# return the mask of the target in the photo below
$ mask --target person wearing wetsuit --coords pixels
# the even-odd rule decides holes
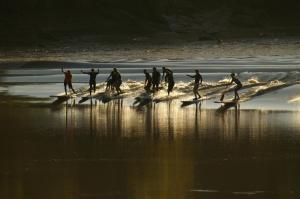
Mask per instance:
[[[144,89],[149,93],[151,88],[152,83],[152,79],[151,75],[146,71],[148,70],[144,70],[145,78],[145,85]]]
[[[72,81],[72,75],[70,71],[71,70],[67,70],[67,72],[65,72],[63,68],[61,69],[62,73],[64,73],[65,76],[64,81],[64,88],[66,96],[67,94],[67,86],[72,90],[75,95],[76,93],[74,89],[73,90]]]
[[[174,87],[175,83],[173,75],[173,72],[172,71],[168,69],[166,72],[165,80],[166,78],[168,85],[168,91],[167,89],[168,95],[172,92],[172,91]]]
[[[196,74],[192,76],[193,75],[187,75],[187,76],[195,79],[194,81],[194,85],[193,92],[195,96],[194,100],[197,100],[199,98],[200,100],[201,96],[198,91],[200,84],[202,84],[203,79],[202,78],[201,73],[200,75],[199,70],[195,70],[195,72]]]
[[[110,82],[112,85],[116,90],[119,95],[122,92],[120,88],[121,84],[122,84],[122,80],[121,75],[117,69],[115,68],[113,68],[113,70],[107,79],[107,82]]]
[[[235,95],[234,100],[239,100],[240,98],[238,94],[238,89],[239,91],[242,87],[242,84],[240,80],[237,79],[235,74],[233,73],[231,73],[231,77],[232,79],[230,83],[230,84],[234,83],[236,84],[236,88],[235,86],[234,91]]]
[[[160,78],[161,75],[160,74],[157,70],[156,67],[153,67],[152,78],[152,82],[153,90],[154,90],[158,91],[159,90]]]
[[[82,70],[80,71],[84,74],[88,74],[90,77],[89,82],[90,90],[89,88],[90,94],[90,96],[93,89],[95,94],[96,90],[96,77],[99,73],[99,68],[96,73],[94,69],[91,69],[91,72],[85,72]]]
[[[173,72],[169,69],[165,67],[162,67],[162,74],[163,72],[162,76],[162,80],[163,78],[166,84],[168,81],[167,76],[168,72],[172,72],[171,73]]]

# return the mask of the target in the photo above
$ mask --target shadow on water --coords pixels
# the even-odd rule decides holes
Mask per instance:
[[[216,114],[215,110],[203,109],[200,104],[182,109],[172,102],[149,105],[140,110],[127,106],[123,100],[115,100],[105,104],[97,104],[95,100],[90,100],[89,104],[78,106],[68,103],[55,110],[44,108],[16,107],[1,107],[0,118],[2,126],[0,137],[1,154],[0,167],[0,198],[138,198],[271,198],[295,198],[299,197],[300,177],[300,133],[299,112],[253,111],[240,110],[238,106]]]

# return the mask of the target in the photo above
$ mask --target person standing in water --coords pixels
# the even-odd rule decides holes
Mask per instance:
[[[61,69],[62,73],[64,73],[65,76],[64,81],[64,88],[66,96],[67,94],[67,86],[72,90],[75,95],[76,93],[74,89],[73,90],[72,81],[72,75],[70,70],[66,70],[68,71],[66,73],[63,68]]]
[[[168,90],[168,94],[169,96],[170,92],[172,92],[175,84],[174,80],[173,73],[171,70],[167,69],[165,78],[165,82],[166,80],[168,84],[168,88],[167,92]]]
[[[194,85],[193,92],[195,96],[194,100],[197,100],[199,98],[200,100],[201,96],[198,91],[200,84],[202,84],[203,79],[202,78],[201,73],[200,75],[199,70],[195,70],[195,72],[196,74],[192,76],[193,75],[186,75],[189,77],[194,78]]]
[[[120,88],[121,84],[122,84],[122,80],[121,75],[117,69],[115,68],[113,68],[113,71],[112,71],[107,79],[107,82],[111,82],[111,83],[115,88],[117,92],[117,94],[120,94],[122,92]]]
[[[85,72],[82,70],[81,69],[81,73],[86,74],[88,74],[90,77],[89,82],[90,90],[89,88],[90,96],[93,89],[94,93],[96,92],[96,77],[99,73],[99,68],[96,73],[94,69],[90,69],[92,70],[89,72]]]
[[[147,92],[148,93],[149,93],[152,85],[152,78],[150,74],[148,73],[146,69],[144,70],[145,78],[145,87],[144,88]]]
[[[231,75],[230,75],[232,79],[231,82],[227,85],[233,84],[231,83],[235,83],[236,85],[236,87],[234,89],[234,93],[235,95],[234,100],[239,100],[240,98],[238,94],[238,89],[239,91],[242,87],[242,84],[240,80],[237,79],[235,73],[231,73]],[[223,101],[225,93],[224,92],[221,96],[220,101]]]
[[[157,71],[156,67],[153,67],[152,78],[152,82],[153,90],[156,91],[154,90],[158,91],[159,89],[160,79],[161,73],[160,75],[159,71]]]

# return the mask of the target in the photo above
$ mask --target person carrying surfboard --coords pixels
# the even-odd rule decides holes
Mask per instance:
[[[193,92],[195,96],[194,100],[197,100],[199,98],[200,100],[201,96],[202,95],[200,95],[198,90],[200,85],[200,83],[201,85],[203,80],[201,74],[200,75],[199,70],[195,70],[195,72],[196,74],[192,76],[193,75],[186,75],[189,77],[194,78],[194,85]]]
[[[240,80],[238,80],[235,74],[236,73],[231,73],[231,75],[230,75],[232,79],[231,82],[227,85],[230,85],[234,83],[236,84],[236,87],[234,89],[234,93],[235,95],[234,100],[239,100],[240,98],[238,94],[238,89],[239,91],[242,87],[242,84]],[[221,96],[220,101],[223,101],[225,93],[224,92]]]
[[[65,77],[64,78],[64,88],[66,96],[67,94],[67,86],[72,90],[75,95],[76,93],[74,89],[73,90],[72,81],[72,75],[70,69],[69,71],[68,69],[66,73],[63,68],[61,70],[63,74],[64,72]]]
[[[88,74],[90,77],[89,82],[90,90],[89,88],[90,96],[93,89],[95,94],[96,90],[96,77],[99,73],[99,69],[98,68],[97,72],[93,69],[92,68],[90,72],[85,72],[82,70],[81,69],[81,73],[86,74]]]
[[[166,74],[165,78],[168,84],[168,91],[167,89],[168,95],[173,91],[173,90],[175,83],[173,75],[173,72],[172,71],[168,69],[166,72]]]
[[[145,78],[145,87],[144,88],[148,94],[150,91],[150,90],[152,83],[152,78],[150,74],[148,73],[146,69],[144,70]]]
[[[152,82],[153,90],[154,90],[158,91],[159,89],[160,79],[161,75],[159,71],[157,71],[156,67],[153,67],[152,78]]]

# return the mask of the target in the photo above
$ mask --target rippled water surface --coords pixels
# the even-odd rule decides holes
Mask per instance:
[[[0,197],[6,198],[153,198],[299,198],[300,176],[299,170],[300,162],[300,112],[249,110],[232,109],[225,112],[203,109],[199,106],[180,108],[172,103],[159,104],[155,106],[150,105],[141,110],[124,105],[120,100],[108,104],[79,106],[66,105],[58,108],[18,107],[2,106],[0,114],[1,124]]]

